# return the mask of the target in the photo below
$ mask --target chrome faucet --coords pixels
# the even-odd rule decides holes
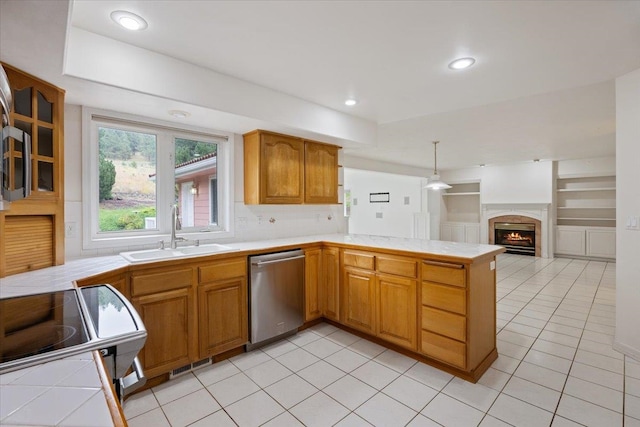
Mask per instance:
[[[187,239],[180,237],[176,237],[176,230],[181,228],[179,224],[179,218],[178,220],[179,210],[175,203],[172,207],[171,213],[172,217],[171,232],[170,249],[177,249],[177,241],[186,241]]]

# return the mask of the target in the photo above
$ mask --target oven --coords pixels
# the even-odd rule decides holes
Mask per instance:
[[[9,298],[0,300],[0,374],[93,350],[99,350],[118,396],[122,400],[126,395],[144,384],[146,379],[137,357],[146,340],[147,332],[137,312],[126,298],[110,285],[96,285],[87,287]]]

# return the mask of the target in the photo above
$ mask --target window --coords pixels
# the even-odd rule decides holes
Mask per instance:
[[[156,244],[160,240],[167,240],[171,230],[171,206],[178,206],[178,233],[188,239],[212,239],[232,236],[232,174],[231,167],[233,134],[194,128],[176,128],[174,124],[114,113],[83,108],[83,164],[91,165],[83,175],[84,229],[83,248],[128,248],[134,245]]]

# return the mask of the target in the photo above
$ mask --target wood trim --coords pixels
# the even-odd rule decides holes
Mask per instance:
[[[128,425],[122,408],[117,397],[112,381],[107,371],[104,361],[99,352],[98,350],[92,351],[93,359],[96,366],[99,377],[102,384],[102,388],[105,396],[106,403],[112,419],[114,427],[127,427]]]

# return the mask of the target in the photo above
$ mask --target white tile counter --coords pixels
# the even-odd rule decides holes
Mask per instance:
[[[80,427],[112,427],[113,423],[96,365],[91,352],[58,360],[0,375],[0,426],[49,426]]]
[[[90,352],[79,355],[0,375],[0,425],[83,426],[112,426],[113,422],[107,406],[96,366]],[[244,252],[261,252],[323,242],[367,248],[384,249],[436,256],[467,259],[473,259],[501,251],[501,247],[496,246],[363,235],[330,234],[238,243],[225,243],[230,249],[223,253]],[[63,265],[7,277],[0,279],[0,299],[17,296],[72,288],[76,280],[126,267],[130,264],[120,256],[109,256],[72,260]]]

